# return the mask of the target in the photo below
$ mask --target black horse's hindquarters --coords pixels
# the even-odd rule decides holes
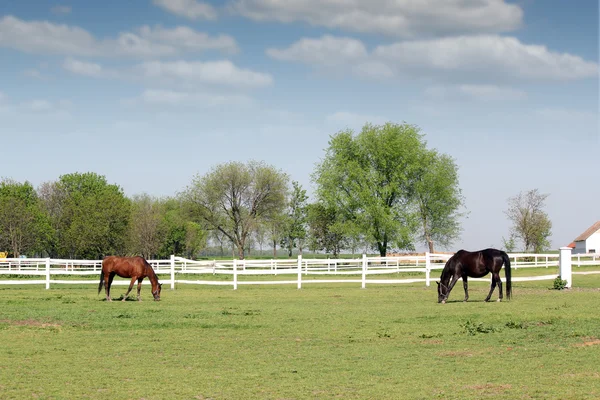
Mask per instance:
[[[503,251],[491,248],[473,252],[460,250],[456,253],[447,261],[438,284],[438,302],[444,304],[448,298],[451,291],[459,278],[463,278],[463,283],[465,294],[464,302],[468,300],[468,277],[480,278],[492,272],[492,281],[490,291],[485,301],[489,301],[494,290],[497,284],[499,288],[499,301],[503,299],[502,283],[499,273],[503,265],[505,265],[506,285],[506,289],[507,299],[510,299],[512,294],[510,260],[507,254]]]

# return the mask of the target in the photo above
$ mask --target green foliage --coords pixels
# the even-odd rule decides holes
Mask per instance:
[[[131,209],[131,203],[119,186],[107,182],[105,177],[92,173],[74,173],[61,176],[58,182],[52,185],[51,193],[46,198],[51,221],[56,233],[56,240],[54,248],[49,249],[49,253],[57,257],[73,258],[96,259],[108,254],[121,254],[125,253]]]
[[[458,216],[457,210],[462,205],[455,163],[451,158],[426,148],[426,143],[418,127],[412,125],[388,123],[380,126],[366,124],[357,136],[352,130],[341,131],[331,137],[325,158],[316,168],[313,179],[318,186],[317,193],[318,201],[327,209],[335,209],[336,217],[336,226],[341,234],[361,233],[382,256],[390,248],[414,250],[414,233],[421,225],[423,238],[429,242],[436,240],[443,244],[449,244],[460,231],[457,220]]]
[[[564,280],[559,276],[558,276],[554,279],[553,284],[553,289],[558,290],[562,290],[566,288],[567,282],[568,281]]]
[[[483,333],[483,334],[488,333],[496,332],[499,330],[493,326],[485,324],[482,322],[475,322],[469,318],[461,325],[463,332],[471,336],[474,336],[478,334]]]
[[[164,207],[160,200],[152,197],[146,194],[132,196],[132,205],[131,220],[129,226],[129,236],[128,253],[141,255],[147,259],[157,255],[162,243],[162,239],[165,235],[161,227],[161,220]]]
[[[224,235],[236,246],[239,258],[244,258],[247,242],[250,236],[254,231],[257,224],[267,221],[281,214],[285,206],[285,197],[287,190],[288,176],[272,167],[260,162],[251,161],[245,164],[237,162],[230,162],[216,166],[208,173],[202,176],[197,175],[181,197],[197,222],[203,222],[211,229],[220,231]]]
[[[52,241],[52,231],[48,217],[44,212],[42,203],[30,182],[20,183],[5,179],[0,182],[0,250],[7,249],[13,257],[18,257],[23,254],[33,255],[42,252],[46,245]]]
[[[524,251],[539,253],[547,249],[550,245],[549,238],[551,235],[552,224],[547,213],[543,210],[545,201],[549,194],[540,194],[537,188],[523,193],[521,192],[516,196],[509,198],[508,203],[508,208],[505,212],[512,224],[511,232],[511,236],[521,240],[524,247]]]
[[[309,240],[308,247],[312,252],[323,250],[334,255],[335,258],[340,254],[341,250],[347,246],[347,230],[340,221],[338,210],[332,207],[329,207],[323,203],[312,203],[307,208],[307,219],[309,227]]]
[[[422,161],[421,171],[415,183],[414,188],[421,228],[421,239],[428,248],[430,252],[434,253],[434,242],[444,247],[448,247],[459,237],[461,230],[459,219],[462,215],[459,211],[464,202],[459,185],[458,174],[458,168],[454,160],[449,155],[441,154],[434,150],[430,150],[425,155]]]
[[[511,253],[509,252],[514,252],[516,248],[516,243],[514,235],[515,234],[511,234],[508,240],[503,237],[502,236],[503,248],[504,248],[506,252]]]
[[[288,202],[287,211],[284,218],[281,245],[288,250],[288,257],[292,257],[293,248],[300,247],[306,237],[306,220],[307,222],[306,210],[308,197],[306,192],[298,182],[294,181],[292,183],[292,192]]]

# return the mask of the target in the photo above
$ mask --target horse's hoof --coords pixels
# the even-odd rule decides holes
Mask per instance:
[[[501,299],[497,299],[497,302],[501,302],[503,300]]]
[[[447,301],[443,300],[442,299],[441,304],[445,304],[446,302]]]

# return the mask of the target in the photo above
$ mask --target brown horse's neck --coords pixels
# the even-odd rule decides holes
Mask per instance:
[[[153,291],[159,286],[158,278],[152,267],[148,264],[147,266],[146,264],[146,274],[148,277],[152,285]]]

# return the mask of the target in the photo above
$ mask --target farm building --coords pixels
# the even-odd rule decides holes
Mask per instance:
[[[580,235],[574,240],[575,246],[573,250],[573,254],[582,253],[600,253],[600,221],[598,221],[590,227]]]

